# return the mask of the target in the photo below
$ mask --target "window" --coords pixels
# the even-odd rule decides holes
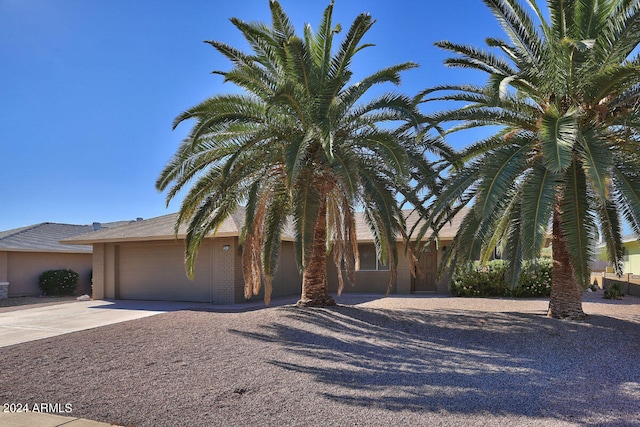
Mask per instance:
[[[377,258],[376,253],[375,246],[372,244],[361,244],[358,245],[360,264],[360,271],[389,271],[390,269],[389,264],[384,264]]]

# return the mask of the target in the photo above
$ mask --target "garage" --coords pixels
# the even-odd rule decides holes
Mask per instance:
[[[115,257],[118,264],[115,269],[119,276],[116,285],[119,299],[150,300],[164,300],[206,302],[211,301],[212,288],[212,249],[211,242],[205,242],[200,249],[193,282],[186,277],[184,265],[184,246],[171,242],[157,242],[152,244],[125,244],[117,245],[115,249]]]

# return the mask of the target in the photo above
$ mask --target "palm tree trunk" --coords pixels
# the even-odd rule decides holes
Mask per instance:
[[[328,294],[327,275],[326,239],[327,235],[326,216],[327,209],[326,202],[326,197],[323,197],[320,207],[314,230],[313,241],[310,258],[303,275],[302,291],[301,298],[297,303],[298,307],[332,306],[336,304],[333,298]]]
[[[553,217],[552,256],[553,260],[552,275],[552,283],[549,308],[547,314],[550,317],[577,320],[582,320],[586,318],[586,314],[582,311],[582,292],[575,280],[574,270],[562,231],[559,202],[554,209]]]

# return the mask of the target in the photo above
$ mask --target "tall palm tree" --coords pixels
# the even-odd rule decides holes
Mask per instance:
[[[461,153],[461,166],[453,170],[444,191],[431,208],[429,220],[448,219],[463,206],[471,203],[472,207],[448,252],[447,265],[487,258],[496,245],[501,244],[503,254],[509,261],[509,279],[514,286],[521,271],[521,260],[539,257],[551,224],[553,268],[549,316],[578,319],[585,317],[582,307],[582,288],[588,284],[594,243],[600,236],[605,241],[609,259],[621,274],[623,249],[621,235],[624,218],[636,233],[640,233],[640,58],[638,51],[640,40],[640,2],[636,0],[548,0],[548,20],[534,0],[527,1],[529,11],[517,0],[483,0],[508,36],[507,40],[489,38],[485,42],[499,54],[446,41],[435,44],[457,55],[445,62],[449,66],[480,70],[488,75],[486,86],[462,85],[441,86],[424,91],[425,100],[460,101],[466,104],[433,115],[435,122],[454,124],[448,132],[488,125],[499,126],[499,131],[492,136],[474,144]],[[444,95],[428,95],[444,90]]]
[[[184,188],[189,189],[182,203],[177,224],[188,223],[186,238],[186,269],[191,276],[198,248],[205,237],[212,235],[223,221],[241,205],[246,205],[246,215],[242,235],[245,298],[257,293],[264,282],[267,305],[279,257],[282,233],[289,221],[293,226],[298,267],[303,274],[300,306],[318,306],[335,304],[327,289],[326,269],[327,255],[331,252],[338,268],[340,291],[343,285],[342,271],[344,267],[351,278],[358,264],[358,251],[355,232],[354,210],[360,208],[373,233],[378,257],[391,265],[394,273],[397,257],[396,236],[404,231],[404,220],[396,197],[401,194],[411,197],[408,185],[413,175],[429,169],[422,146],[416,142],[414,126],[421,121],[415,100],[390,92],[373,98],[370,89],[384,83],[400,84],[400,72],[417,66],[409,62],[383,69],[354,83],[350,67],[356,53],[369,46],[360,42],[374,22],[368,14],[360,14],[335,50],[334,39],[342,27],[332,24],[333,2],[325,9],[317,34],[308,24],[300,38],[278,2],[271,0],[272,24],[248,23],[235,18],[231,20],[249,43],[252,52],[245,53],[219,41],[206,41],[234,63],[230,72],[217,72],[242,89],[242,93],[213,96],[181,114],[174,120],[174,128],[184,121],[196,120],[189,134],[156,182],[161,192],[168,188],[167,203]]]

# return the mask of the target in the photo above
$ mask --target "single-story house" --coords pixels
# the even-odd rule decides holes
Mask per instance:
[[[244,219],[244,211],[240,209],[222,224],[216,234],[202,243],[196,263],[193,282],[186,277],[184,265],[184,239],[186,228],[181,226],[176,237],[174,230],[177,214],[171,214],[142,221],[115,228],[101,230],[63,240],[64,244],[93,245],[93,299],[169,300],[203,302],[222,304],[240,303],[244,301],[244,284],[242,272],[242,260],[239,238]],[[435,245],[420,258],[420,267],[424,274],[416,278],[412,276],[408,259],[404,255],[404,244],[398,239],[400,257],[397,278],[390,292],[400,294],[409,294],[415,292],[448,292],[448,280],[436,281],[436,269],[448,244],[454,237],[464,214],[460,214],[441,231],[438,250]],[[389,268],[376,259],[372,236],[361,216],[357,220],[357,234],[360,256],[360,270],[356,274],[356,284],[352,286],[346,283],[344,292],[373,293],[382,293],[386,291],[390,276]],[[273,282],[273,297],[293,295],[299,295],[301,288],[301,277],[296,264],[292,233],[286,230],[283,239],[279,267]],[[331,292],[337,291],[337,274],[332,260],[328,260],[328,284]],[[417,215],[407,211],[409,228],[417,219]]]
[[[0,232],[0,283],[4,284],[3,289],[8,284],[8,297],[32,296],[41,294],[38,284],[38,278],[44,271],[58,269],[70,269],[79,273],[79,281],[77,293],[89,293],[91,288],[92,250],[91,245],[72,245],[60,244],[61,240],[81,234],[85,234],[104,226],[96,222],[92,225],[80,225],[53,223],[47,222]],[[109,228],[126,224],[130,221],[104,224]]]
[[[623,246],[623,274],[629,274],[640,275],[640,237],[634,234],[623,236],[622,240]],[[603,272],[613,273],[613,267],[602,254],[607,250],[604,244],[599,244],[597,247],[597,255],[592,263],[592,271],[596,273]]]
[[[599,259],[597,264],[594,263],[598,268],[604,264],[605,268],[598,269],[594,268],[592,270],[591,282],[602,288],[607,289],[613,281],[622,283],[622,289],[623,293],[636,296],[640,296],[640,245],[639,236],[632,234],[623,237],[622,241],[623,245],[623,275],[617,276],[614,272],[614,268],[606,261]],[[599,245],[598,249],[602,252],[606,250],[604,245]]]
[[[639,236],[635,235],[628,235],[623,238],[624,253],[623,258],[623,272],[626,274],[631,274],[640,275],[640,245]]]

